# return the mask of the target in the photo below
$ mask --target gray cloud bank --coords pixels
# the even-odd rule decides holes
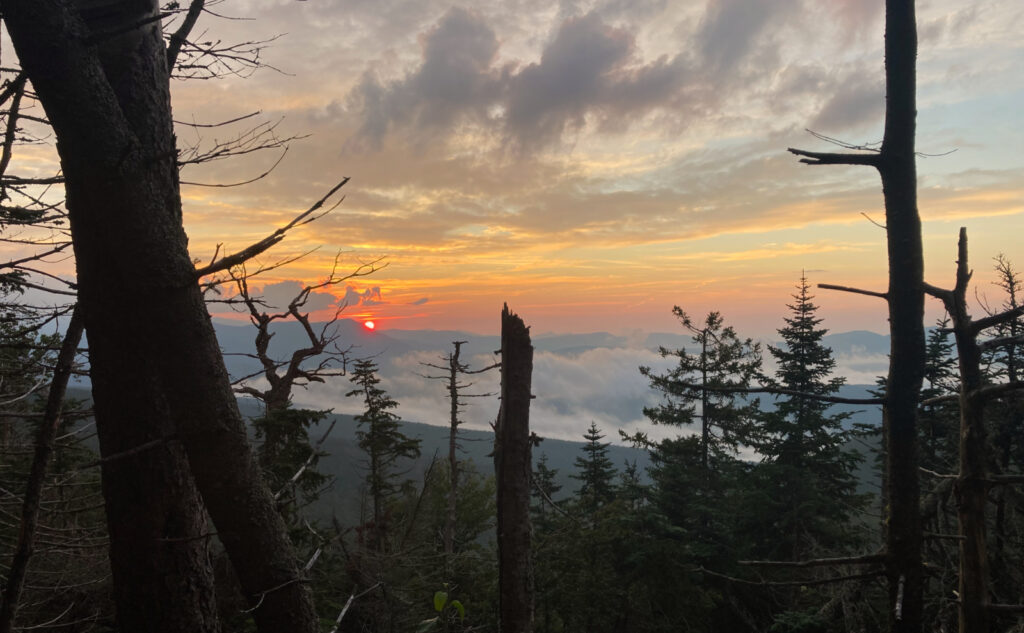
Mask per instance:
[[[719,117],[731,98],[754,91],[772,91],[772,77],[779,72],[781,39],[806,7],[798,0],[710,0],[696,26],[677,36],[676,52],[645,60],[638,44],[639,26],[609,20],[624,13],[608,6],[555,19],[536,61],[503,60],[501,36],[491,24],[500,20],[477,10],[453,7],[420,36],[421,60],[401,77],[387,80],[380,78],[380,64],[366,70],[346,98],[344,109],[358,118],[360,126],[348,146],[379,147],[390,134],[400,132],[424,148],[471,129],[483,132],[490,141],[521,153],[555,146],[587,128],[620,132],[655,111],[683,126],[690,120]],[[843,93],[821,105],[814,121],[832,131],[880,115],[878,81],[850,81],[806,60],[803,69],[817,71],[814,88],[822,94]],[[852,6],[841,2],[836,13],[851,31],[861,28],[879,11],[877,1]],[[681,19],[666,13],[657,18],[673,20]],[[777,94],[775,99],[805,96]]]

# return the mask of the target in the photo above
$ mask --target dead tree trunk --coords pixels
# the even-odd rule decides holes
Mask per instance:
[[[874,166],[881,176],[886,214],[887,244],[889,264],[887,293],[867,293],[885,298],[888,305],[891,341],[890,361],[883,412],[886,454],[885,501],[888,512],[886,528],[887,574],[889,583],[890,629],[891,633],[918,633],[922,626],[923,597],[922,532],[919,505],[917,438],[917,407],[923,378],[925,358],[923,256],[920,219],[917,206],[915,147],[917,37],[914,0],[886,0],[885,53],[886,79],[886,118],[882,147],[877,153],[823,153],[790,149],[809,165],[837,164]]]
[[[528,329],[520,317],[511,313],[506,304],[502,312],[501,377],[501,404],[496,425],[494,458],[497,484],[497,528],[499,563],[499,594],[500,632],[505,633],[531,633],[533,616],[533,580],[530,559],[531,536],[530,509],[531,445],[529,423],[533,350]]]
[[[959,600],[958,619],[960,633],[985,632],[989,631],[989,576],[985,517],[988,489],[986,435],[984,420],[984,399],[980,391],[983,384],[981,365],[981,352],[977,339],[978,333],[967,309],[966,293],[971,274],[968,267],[967,229],[960,228],[955,286],[953,290],[944,290],[931,286],[925,287],[930,294],[942,300],[951,318],[957,347],[960,381],[960,430],[959,453],[960,471],[955,484],[959,529],[959,575],[958,584]]]
[[[466,341],[453,341],[453,351],[449,359],[449,367],[448,386],[450,405],[450,421],[448,455],[450,487],[448,493],[446,518],[444,536],[444,546],[446,569],[446,576],[451,574],[451,558],[454,552],[454,537],[457,518],[458,461],[457,457],[459,416],[460,409],[458,376],[460,368],[460,357],[461,347]]]
[[[0,10],[20,61],[54,129],[66,185],[67,202],[78,271],[79,302],[89,341],[94,403],[103,461],[103,476],[119,624],[126,631],[217,631],[211,576],[206,553],[204,511],[194,488],[199,489],[251,605],[258,629],[263,632],[318,630],[309,590],[301,577],[282,521],[256,467],[190,257],[183,228],[167,68],[156,0],[97,3],[101,20],[88,25],[77,5],[61,0],[0,0]]]
[[[83,326],[80,313],[77,306],[72,315],[58,355],[42,421],[39,426],[33,459],[24,497],[17,544],[7,576],[7,583],[0,600],[0,633],[10,633],[19,604],[29,562],[33,554],[44,482],[54,448],[54,442],[61,423],[61,415],[68,382],[72,371],[74,359],[83,333]]]

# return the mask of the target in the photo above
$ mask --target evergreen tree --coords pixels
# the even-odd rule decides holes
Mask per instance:
[[[652,462],[650,473],[654,484],[651,493],[651,507],[638,513],[636,518],[652,536],[644,548],[645,566],[650,567],[655,579],[643,583],[654,598],[650,606],[640,610],[658,622],[666,587],[687,585],[684,569],[705,568],[736,575],[735,564],[742,543],[736,536],[739,482],[747,476],[747,467],[735,457],[742,446],[752,446],[759,401],[746,398],[741,392],[760,376],[761,348],[750,339],[741,339],[732,327],[726,326],[720,313],[712,312],[699,324],[677,306],[672,310],[692,336],[694,351],[661,349],[662,356],[678,358],[678,365],[663,375],[643,366],[640,371],[651,380],[651,386],[663,394],[663,403],[643,410],[654,423],[682,427],[696,426],[697,433],[652,442],[640,433],[633,440],[648,447]],[[677,629],[681,617],[700,630],[743,630],[749,601],[742,586],[712,581],[707,589],[692,593],[694,601],[673,606],[673,618],[653,626],[660,630]]]
[[[609,503],[615,496],[614,480],[616,472],[611,460],[607,455],[609,443],[601,443],[600,440],[604,438],[595,423],[593,421],[584,436],[586,443],[582,446],[583,455],[576,458],[575,463],[577,473],[570,476],[582,483],[576,495],[585,507],[593,509]]]
[[[324,489],[330,484],[330,478],[317,470],[318,460],[326,455],[311,444],[308,434],[310,427],[323,420],[329,412],[294,408],[289,404],[283,408],[266,408],[263,416],[251,420],[257,442],[255,453],[267,483],[275,497],[278,509],[285,519],[294,545],[301,551],[318,546],[318,540],[312,531],[305,526],[300,516],[300,510],[316,502]]]
[[[651,386],[663,394],[664,402],[658,406],[645,408],[643,413],[656,424],[687,426],[700,421],[701,469],[706,477],[710,474],[713,458],[732,454],[744,443],[749,444],[752,422],[758,403],[747,399],[733,389],[746,389],[761,372],[761,347],[750,339],[740,339],[733,328],[725,325],[720,312],[710,312],[702,324],[696,323],[677,305],[672,311],[692,335],[697,351],[691,354],[684,348],[678,350],[660,349],[662,357],[674,356],[679,359],[677,366],[666,374],[654,374],[649,367],[641,367],[640,372],[651,380]]]
[[[371,544],[380,551],[384,548],[387,529],[386,520],[386,503],[403,487],[394,468],[400,459],[414,459],[420,456],[420,440],[411,438],[402,433],[398,423],[401,418],[391,411],[398,406],[397,402],[378,386],[377,365],[369,359],[357,360],[350,381],[359,388],[346,393],[350,397],[357,396],[363,398],[365,411],[355,417],[360,429],[356,434],[359,446],[367,455],[366,487],[372,502],[373,521]]]
[[[997,486],[992,489],[991,499],[995,506],[992,514],[991,537],[989,555],[992,576],[993,602],[1020,603],[1024,600],[1024,577],[1019,562],[1024,554],[1024,503],[1018,487]],[[991,472],[1007,475],[1019,475],[1024,473],[1024,396],[1021,391],[1011,391],[996,399],[989,400],[985,406],[986,417],[989,421],[990,440],[993,447],[990,466]],[[993,340],[988,341],[984,353],[987,372],[986,380],[993,383],[1015,383],[1024,379],[1024,316],[1017,317],[992,329]],[[1003,292],[1003,302],[995,309],[986,311],[996,313],[1019,309],[1024,303],[1024,285],[1019,274],[1007,257],[1001,254],[995,258],[996,286]]]
[[[777,397],[775,410],[762,415],[762,437],[757,448],[762,456],[761,476],[765,479],[767,514],[755,519],[772,527],[767,556],[783,559],[796,559],[812,555],[817,549],[832,550],[851,546],[850,521],[864,500],[856,491],[855,469],[860,457],[846,448],[851,433],[843,427],[851,414],[829,414],[830,405],[815,397],[834,395],[846,379],[831,376],[836,364],[831,349],[821,343],[828,329],[822,328],[806,277],[802,275],[792,304],[787,305],[791,313],[778,333],[782,338],[782,345],[768,347],[777,364],[774,385],[797,393]]]
[[[558,470],[548,466],[549,460],[546,453],[541,453],[532,475],[533,501],[531,508],[531,522],[534,532],[532,541],[535,579],[535,628],[540,633],[550,633],[564,629],[561,605],[563,601],[565,572],[569,558],[566,553],[569,545],[566,528],[570,527],[562,509],[556,505],[555,497],[562,487],[557,481]]]
[[[922,404],[919,421],[921,460],[922,467],[944,474],[957,472],[959,436],[959,407],[957,401],[945,401],[933,404]],[[929,332],[927,337],[924,382],[921,393],[922,402],[941,396],[958,395],[960,386],[955,351],[955,344],[951,338],[949,317],[944,315]]]

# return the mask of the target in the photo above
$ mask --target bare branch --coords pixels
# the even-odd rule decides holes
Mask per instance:
[[[168,72],[173,71],[182,46],[184,44],[195,25],[205,5],[205,0],[192,0],[183,22],[175,32],[170,36],[167,48],[167,56]]]
[[[286,232],[297,226],[301,226],[322,216],[311,216],[320,209],[329,198],[349,181],[348,176],[336,185],[325,195],[304,212],[300,214],[285,226],[275,231],[269,236],[233,255],[225,257],[216,262],[195,271],[194,275],[196,279],[221,271],[229,269],[257,256],[282,240]]]
[[[881,162],[881,154],[875,154],[829,153],[817,152],[813,152],[791,148],[787,148],[787,151],[797,156],[802,156],[799,162],[810,165],[859,165],[872,166],[877,168]]]
[[[756,561],[744,560],[738,561],[739,565],[747,566],[768,567],[802,568],[828,566],[880,564],[885,562],[886,556],[882,552],[873,554],[857,556],[813,559],[798,561]]]
[[[838,285],[818,283],[817,288],[860,294],[888,300],[888,293],[874,291]]]
[[[999,325],[1013,320],[1024,315],[1024,304],[1013,309],[972,321],[971,326],[972,333],[978,333],[985,329]]]

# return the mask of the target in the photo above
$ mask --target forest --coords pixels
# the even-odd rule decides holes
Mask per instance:
[[[196,28],[211,0],[160,5],[154,0],[0,0],[6,34],[0,103],[4,134],[0,164],[0,238],[22,250],[0,267],[0,631],[303,632],[501,631],[505,633],[710,631],[815,632],[1024,631],[1024,396],[1020,378],[1024,341],[1023,282],[1010,253],[974,266],[994,268],[998,296],[984,300],[972,280],[967,228],[948,249],[956,264],[925,279],[915,149],[917,30],[914,0],[885,0],[885,130],[881,144],[855,145],[820,136],[842,152],[787,150],[807,166],[869,166],[881,177],[888,270],[886,290],[816,283],[804,273],[779,303],[777,343],[765,345],[739,333],[722,311],[692,314],[681,299],[667,299],[686,344],[657,350],[670,369],[636,368],[659,400],[642,411],[648,429],[617,435],[581,418],[578,452],[570,468],[553,466],[530,421],[534,348],[527,313],[500,310],[501,346],[492,365],[471,366],[457,339],[443,358],[420,366],[417,377],[447,394],[444,448],[429,456],[396,413],[399,403],[383,388],[380,358],[364,355],[339,333],[343,307],[325,322],[311,318],[313,296],[379,272],[389,261],[380,257],[349,268],[339,254],[327,276],[297,287],[285,306],[269,306],[254,280],[295,260],[263,258],[294,232],[334,211],[349,180],[342,178],[304,212],[237,252],[192,259],[183,222],[180,169],[283,147],[271,126],[202,149],[182,150],[171,114],[171,79],[200,80],[259,68],[261,42],[203,41]],[[889,369],[866,398],[846,398],[816,299],[822,292],[853,293],[886,304],[890,342]],[[346,457],[358,473],[359,511],[339,513],[323,501],[333,485],[325,445],[339,418],[292,402],[297,389],[323,382],[346,384],[346,403],[355,403],[354,444]],[[227,304],[251,325],[251,375],[230,375],[209,312]],[[476,397],[499,403],[486,450],[468,458],[463,413]],[[303,344],[282,354],[269,348],[277,325],[287,322],[302,330]],[[60,159],[58,173],[21,172],[41,148]],[[882,409],[882,425],[860,424],[833,405]],[[74,255],[74,280],[47,272],[47,263]],[[632,445],[645,462],[612,460],[613,444]],[[925,301],[940,303],[946,316],[926,325]],[[478,391],[483,374],[501,376],[497,394]],[[88,378],[88,391],[68,387],[76,376]]]

